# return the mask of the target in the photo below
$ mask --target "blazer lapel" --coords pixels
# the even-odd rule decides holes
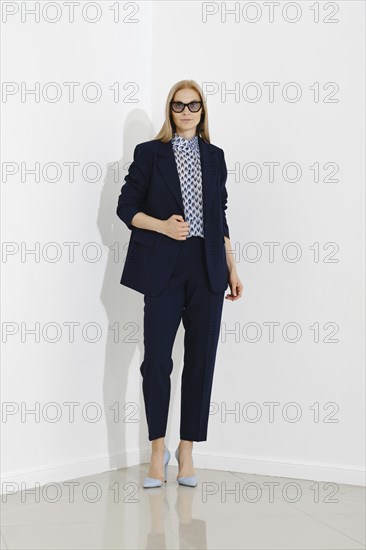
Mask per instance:
[[[183,216],[184,214],[184,208],[179,177],[171,142],[165,143],[159,141],[157,155],[157,166],[169,190],[176,200],[181,210]],[[199,136],[198,139],[200,151],[200,156],[202,176],[203,206],[203,210],[204,220],[207,215],[213,194],[212,190],[214,186],[214,179],[217,174],[217,159],[214,148]]]

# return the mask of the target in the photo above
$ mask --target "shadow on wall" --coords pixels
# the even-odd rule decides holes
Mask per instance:
[[[133,395],[139,394],[138,402],[127,393],[128,377],[134,356],[138,357],[139,368],[143,359],[143,309],[144,305],[143,294],[134,291],[120,284],[121,276],[131,232],[116,214],[118,199],[130,163],[133,159],[134,148],[139,143],[153,139],[155,133],[150,120],[144,110],[136,109],[129,114],[126,120],[121,145],[123,156],[119,161],[113,161],[107,165],[106,175],[102,189],[97,221],[102,243],[106,248],[108,256],[101,292],[101,299],[108,319],[103,389],[104,409],[106,419],[110,470],[127,466],[125,452],[131,447],[131,443],[126,440],[128,423],[128,431],[138,429],[138,448],[144,450],[140,452],[139,462],[150,461],[150,450],[142,390],[142,378],[139,371],[140,383]],[[180,325],[176,338],[173,362],[171,403],[180,396],[180,388],[177,392],[178,376],[178,368],[182,363],[184,345],[183,340],[183,330]],[[169,432],[170,417],[167,424]],[[119,175],[116,168],[119,164]]]

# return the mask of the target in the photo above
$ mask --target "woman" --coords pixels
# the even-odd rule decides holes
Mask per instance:
[[[175,454],[178,464],[178,484],[196,486],[197,482],[192,457],[193,441],[207,441],[207,428],[214,368],[225,289],[229,284],[231,292],[225,298],[233,301],[242,297],[243,287],[239,279],[231,250],[228,226],[225,213],[227,200],[226,182],[227,172],[223,150],[209,142],[207,106],[201,89],[194,80],[184,80],[175,84],[169,92],[166,104],[166,119],[160,131],[153,140],[138,144],[118,201],[117,214],[132,232],[121,279],[122,284],[144,294],[144,359],[140,367],[147,422],[152,449],[149,473],[144,480],[144,487],[160,487],[167,478],[167,470],[170,454],[164,443],[170,398],[170,376],[173,365],[171,356],[176,333],[181,320],[185,329],[184,344],[184,364],[181,383],[181,407],[180,442]]]

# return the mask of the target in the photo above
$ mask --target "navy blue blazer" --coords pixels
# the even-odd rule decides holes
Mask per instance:
[[[171,141],[166,144],[159,140],[151,140],[136,145],[131,163],[119,196],[116,213],[131,231],[129,244],[120,283],[141,293],[152,296],[158,295],[166,286],[184,241],[177,240],[155,231],[140,229],[130,224],[135,214],[139,212],[164,220],[175,214],[185,217],[179,177]],[[210,287],[213,292],[223,292],[227,289],[229,273],[226,258],[224,235],[230,237],[226,216],[228,194],[226,189],[227,171],[223,149],[208,143],[198,136],[202,174],[204,239],[205,255]]]

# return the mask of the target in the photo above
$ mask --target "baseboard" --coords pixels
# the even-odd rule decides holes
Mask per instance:
[[[303,462],[294,462],[277,459],[270,460],[259,457],[246,457],[239,455],[211,452],[201,452],[194,450],[194,464],[197,469],[221,470],[246,474],[251,474],[328,482],[361,486],[365,486],[365,471],[355,467],[346,467],[336,464],[326,464]],[[150,458],[150,448],[122,451],[111,456],[105,455],[66,462],[55,465],[46,465],[40,469],[27,469],[10,472],[1,477],[0,494],[10,494],[18,491],[30,489],[52,483],[61,483],[61,482],[98,474],[107,471],[138,465],[148,462]]]

